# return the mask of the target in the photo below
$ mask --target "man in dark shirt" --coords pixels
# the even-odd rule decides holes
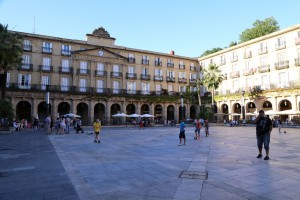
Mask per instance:
[[[258,115],[254,122],[256,125],[256,134],[257,144],[259,152],[257,158],[261,158],[262,156],[262,145],[264,145],[266,156],[264,159],[265,160],[269,160],[269,151],[270,135],[273,127],[271,119],[265,116],[265,114],[263,110],[260,110]]]

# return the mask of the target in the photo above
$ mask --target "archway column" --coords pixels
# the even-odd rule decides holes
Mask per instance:
[[[163,121],[167,120],[167,113],[168,111],[166,103],[163,103],[162,106],[162,119]]]
[[[94,113],[94,108],[95,104],[93,100],[89,100],[88,105],[89,109],[88,107],[88,116],[89,124],[92,124],[93,123]]]
[[[76,100],[72,99],[71,102],[70,109],[71,111],[69,112],[76,114]]]
[[[112,104],[107,101],[105,103],[105,123],[108,125],[110,125],[110,121],[111,111],[111,106]]]
[[[175,103],[174,108],[174,120],[179,123],[180,122],[179,119],[180,121],[179,116],[179,108],[180,104],[179,103]]]
[[[36,99],[32,99],[32,116],[33,114],[32,118],[36,118],[37,114],[38,116],[37,105],[37,100]],[[43,120],[45,119],[41,119],[39,120]]]

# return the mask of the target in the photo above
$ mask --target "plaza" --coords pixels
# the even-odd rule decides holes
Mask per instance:
[[[254,127],[233,127],[211,126],[209,138],[204,136],[203,128],[201,132],[201,141],[193,140],[193,134],[194,127],[186,127],[187,145],[178,147],[178,137],[179,129],[175,127],[154,127],[143,129],[138,129],[126,127],[103,127],[101,133],[101,144],[93,143],[92,129],[86,126],[84,134],[76,134],[58,135],[54,134],[47,136],[44,131],[37,132],[5,134],[0,135],[1,140],[0,163],[1,174],[0,181],[0,199],[82,199],[86,200],[109,199],[151,199],[155,200],[182,199],[223,199],[238,199],[242,200],[251,199],[300,199],[300,193],[298,186],[300,182],[300,164],[299,129],[293,128],[284,128],[287,134],[281,133],[275,128],[272,133],[270,147],[270,160],[257,159],[257,151]]]

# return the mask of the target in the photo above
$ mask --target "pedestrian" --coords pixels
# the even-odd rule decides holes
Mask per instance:
[[[47,117],[45,121],[46,122],[46,126],[47,134],[50,135],[51,133],[50,127],[51,119],[50,115],[48,116]]]
[[[195,135],[194,139],[196,140],[200,140],[200,136],[201,124],[199,119],[198,117],[195,123]]]
[[[179,137],[180,143],[177,145],[181,146],[182,144],[182,138],[184,141],[183,145],[186,145],[186,141],[185,130],[185,124],[183,120],[180,124],[180,130]]]
[[[50,126],[50,132],[51,134],[53,129],[54,123],[53,117],[49,118],[51,119]]]
[[[264,148],[266,153],[264,160],[269,160],[269,151],[270,135],[273,127],[272,122],[270,119],[271,118],[266,117],[264,111],[262,110],[260,110],[258,115],[254,122],[256,125],[256,133],[257,145],[259,153],[257,157],[257,158],[261,158],[262,156],[262,147],[264,144]]]
[[[93,125],[94,127],[95,138],[94,141],[96,143],[100,143],[99,134],[100,134],[101,126],[101,121],[98,119],[97,118]]]
[[[206,136],[206,138],[209,134],[209,125],[208,120],[205,120],[204,123],[205,130]]]
[[[282,123],[280,119],[278,117],[277,122],[277,124],[279,133],[281,133],[281,127]]]

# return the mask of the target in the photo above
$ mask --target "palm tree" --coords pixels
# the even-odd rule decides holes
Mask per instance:
[[[219,86],[224,79],[224,77],[216,64],[211,64],[213,63],[209,64],[208,68],[204,69],[203,70],[203,85],[209,90],[210,90],[212,98],[212,109],[214,106],[214,93],[216,89],[218,89]]]
[[[4,25],[0,24],[0,71],[2,76],[3,76],[0,83],[2,92],[1,97],[1,99],[4,99],[5,97],[6,88],[7,74],[9,70],[12,70],[19,66],[22,61],[22,55],[23,51],[22,44],[22,39],[20,35],[16,33],[14,33],[8,30],[8,25]]]

